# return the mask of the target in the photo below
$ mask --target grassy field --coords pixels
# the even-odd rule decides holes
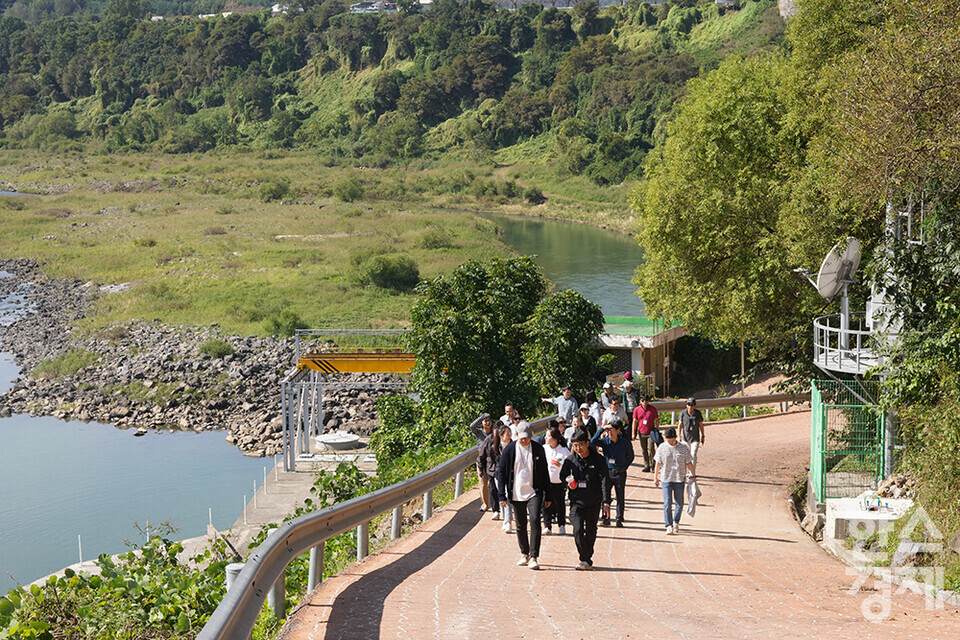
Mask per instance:
[[[441,211],[441,207],[576,219],[626,230],[629,226],[625,186],[607,189],[553,174],[533,164],[432,166],[386,169],[325,166],[314,152],[168,156],[68,154],[57,156],[18,151],[0,151],[0,181],[48,196],[0,198],[0,256],[38,258],[50,276],[82,279],[100,285],[128,284],[125,290],[101,295],[97,314],[85,322],[90,330],[131,318],[190,324],[218,323],[230,332],[258,335],[293,313],[310,327],[341,326],[376,328],[403,326],[407,319],[412,293],[357,284],[352,264],[366,254],[406,255],[418,265],[421,277],[431,278],[469,259],[511,254],[493,223],[468,212]],[[534,184],[549,198],[544,205],[524,203],[523,189]]]

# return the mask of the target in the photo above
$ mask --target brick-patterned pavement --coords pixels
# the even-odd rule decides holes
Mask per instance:
[[[475,488],[413,533],[321,585],[292,615],[281,637],[285,640],[327,639],[520,638],[552,639],[609,638],[753,638],[775,640],[790,638],[877,638],[960,639],[960,610],[934,601],[940,609],[927,610],[925,598],[910,593],[886,596],[882,584],[871,581],[850,592],[858,577],[802,533],[788,511],[786,488],[809,461],[809,412],[794,412],[706,426],[707,441],[700,453],[699,481],[704,494],[694,519],[684,515],[679,536],[664,535],[661,493],[635,463],[631,470],[627,490],[627,522],[625,528],[600,528],[593,572],[575,572],[576,552],[572,536],[543,537],[540,572],[514,565],[519,556],[516,540],[478,510],[479,498]],[[876,611],[889,604],[889,610],[878,623],[866,620],[861,609],[874,604]]]

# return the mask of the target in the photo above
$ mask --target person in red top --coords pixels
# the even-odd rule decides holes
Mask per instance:
[[[659,419],[658,410],[649,402],[649,396],[645,395],[641,397],[639,405],[634,410],[632,416],[632,427],[635,441],[637,441],[643,454],[644,462],[643,472],[650,472],[653,467],[654,458],[657,446],[655,441],[651,437],[651,432],[659,427]]]

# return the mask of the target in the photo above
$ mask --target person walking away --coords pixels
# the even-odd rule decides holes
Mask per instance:
[[[499,455],[499,431],[503,426],[502,422],[498,420],[496,424],[491,426],[487,435],[479,447],[477,465],[481,480],[482,511],[488,510],[497,512],[499,508],[498,501],[498,493],[496,487],[496,472]]]
[[[695,407],[696,403],[696,399],[691,397],[686,402],[686,408],[680,415],[680,419],[679,423],[680,429],[680,441],[686,444],[690,449],[694,465],[696,465],[698,460],[698,450],[705,443],[704,422],[702,413]]]
[[[643,472],[650,472],[654,464],[653,459],[657,446],[651,435],[652,430],[659,428],[659,412],[650,402],[649,396],[643,395],[640,399],[640,403],[634,410],[632,414],[632,427],[634,434],[634,440],[639,443],[644,459],[644,465]]]
[[[689,471],[691,480],[695,480],[696,474],[695,467],[689,447],[684,443],[678,442],[676,428],[670,427],[664,433],[665,442],[658,446],[655,456],[655,486],[663,488],[664,519],[667,535],[674,535],[679,533],[679,524],[683,509],[685,474],[685,469]]]
[[[550,481],[545,451],[542,445],[532,441],[532,429],[525,420],[516,425],[518,438],[503,449],[498,468],[498,477],[502,486],[499,496],[501,505],[512,504],[516,523],[517,539],[522,555],[517,564],[535,570],[540,569],[538,560],[541,540],[542,510],[551,506],[548,496]]]
[[[606,460],[609,474],[609,480],[603,498],[603,526],[609,526],[613,490],[615,490],[617,502],[616,527],[623,527],[625,507],[625,490],[628,467],[633,463],[635,456],[631,441],[623,436],[618,422],[604,426],[603,430],[598,432],[592,440]]]
[[[600,513],[609,477],[606,461],[603,456],[590,446],[588,434],[583,430],[577,430],[572,437],[572,445],[573,451],[564,462],[560,471],[560,476],[567,486],[570,504],[569,517],[580,561],[575,569],[583,571],[593,569],[593,557]]]
[[[573,396],[571,387],[568,385],[563,387],[561,395],[556,397],[544,397],[540,399],[544,403],[553,403],[557,408],[557,412],[560,418],[569,421],[576,412],[577,414],[578,403]]]
[[[493,519],[502,521],[501,529],[506,533],[512,533],[513,513],[512,505],[508,501],[506,505],[500,502],[499,495],[504,491],[499,476],[499,463],[502,457],[502,451],[512,440],[512,427],[504,425],[498,430],[498,436],[495,449],[496,477],[497,497],[495,501],[499,506],[500,509]]]
[[[552,522],[556,520],[559,535],[565,535],[565,492],[566,486],[560,478],[560,470],[564,461],[570,454],[562,434],[558,427],[548,431],[544,449],[546,453],[548,470],[550,478],[550,507],[546,512],[543,534],[552,535]]]

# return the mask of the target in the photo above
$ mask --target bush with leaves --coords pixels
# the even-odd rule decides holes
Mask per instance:
[[[291,310],[286,309],[266,319],[265,328],[268,334],[279,337],[292,337],[298,329],[306,329],[310,327],[300,316]]]
[[[50,576],[42,586],[16,587],[0,598],[0,637],[20,639],[58,638],[111,640],[124,638],[193,638],[207,621],[225,593],[223,577],[227,560],[221,560],[223,548],[208,549],[185,564],[176,559],[183,550],[182,544],[157,535],[151,535],[144,545],[115,558],[102,554],[96,562],[101,571],[100,575],[79,574],[68,568],[63,576]]]
[[[405,291],[413,289],[419,281],[419,269],[415,261],[410,256],[395,254],[373,255],[361,263],[356,267],[355,280],[362,286],[373,286],[385,289],[392,289],[400,291]]]
[[[597,369],[597,352],[583,347],[592,343],[603,330],[603,315],[600,306],[588,300],[576,291],[568,289],[551,294],[539,302],[532,315],[524,324],[527,339],[523,347],[524,370],[530,379],[536,381],[540,393],[552,395],[564,385],[569,384],[578,395],[595,388],[599,373]]]
[[[215,359],[219,359],[235,353],[235,350],[231,343],[219,338],[215,338],[202,343],[198,349],[201,354],[207,355]]]

